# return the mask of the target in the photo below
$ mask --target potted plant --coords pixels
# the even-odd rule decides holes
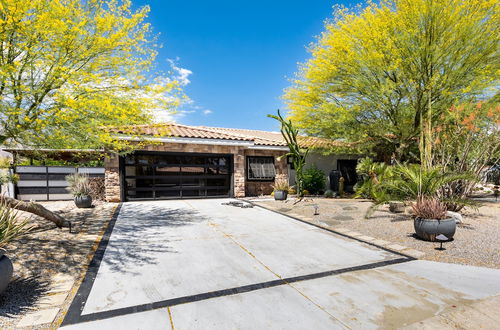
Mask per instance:
[[[7,257],[5,248],[10,241],[20,237],[29,231],[32,228],[27,226],[27,220],[23,221],[18,220],[16,211],[8,206],[5,202],[0,202],[0,294],[4,291],[9,283],[13,273],[13,265],[10,259]]]
[[[287,180],[285,179],[278,179],[275,182],[274,186],[273,184],[274,194],[274,199],[277,200],[286,200],[287,198],[289,188],[290,188]]]
[[[389,202],[389,211],[393,213],[403,213],[405,210],[405,203],[403,202],[395,201],[391,201],[393,202]]]
[[[448,238],[448,240],[452,239],[456,230],[456,221],[447,215],[447,208],[445,204],[436,198],[421,196],[412,205],[412,212],[414,219],[414,226],[417,236],[423,240],[432,241],[436,241],[436,236],[442,234]]]
[[[78,208],[88,208],[92,207],[91,187],[88,176],[83,174],[76,173],[66,176],[68,184],[67,190],[74,196],[74,200],[75,204]]]

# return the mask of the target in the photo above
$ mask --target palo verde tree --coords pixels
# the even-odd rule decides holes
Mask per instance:
[[[304,192],[304,168],[307,156],[309,149],[302,149],[298,141],[298,129],[293,125],[291,120],[284,119],[278,109],[277,116],[268,114],[268,117],[275,119],[279,121],[281,126],[280,129],[281,133],[287,144],[290,152],[285,155],[287,156],[291,156],[294,167],[296,174],[296,190],[299,197],[302,197]]]
[[[118,148],[123,141],[114,141],[112,133],[103,127],[146,123],[151,120],[154,109],[171,109],[178,100],[180,86],[176,80],[153,71],[156,54],[154,37],[151,33],[150,25],[144,22],[149,9],[144,7],[136,11],[131,11],[131,2],[127,0],[4,0],[0,2],[0,143],[19,143],[30,147],[73,148],[111,147]]]
[[[432,158],[432,127],[452,105],[477,100],[497,93],[499,68],[498,51],[500,28],[499,6],[496,0],[383,0],[376,3],[370,1],[364,8],[359,7],[353,10],[338,7],[333,18],[326,22],[324,32],[310,48],[311,59],[302,64],[291,86],[285,91],[284,98],[291,111],[291,119],[302,129],[311,134],[333,138],[342,138],[354,141],[370,141],[391,146],[401,160],[411,158],[410,151],[420,147],[422,164],[429,163]]]
[[[56,148],[105,148],[122,149],[128,146],[126,141],[114,139],[114,133],[107,126],[124,126],[150,122],[156,109],[172,109],[181,97],[180,84],[170,76],[157,73],[154,69],[156,53],[155,37],[151,35],[151,26],[145,22],[149,8],[145,7],[132,11],[130,0],[1,0],[0,5],[0,144],[20,144],[33,148],[43,147]],[[41,206],[33,203],[29,204],[9,199],[9,205],[37,214]],[[44,215],[61,227],[65,223],[60,216]]]

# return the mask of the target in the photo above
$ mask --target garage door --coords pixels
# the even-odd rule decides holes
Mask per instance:
[[[178,154],[168,153],[134,153],[123,158],[122,165],[125,184],[125,200],[166,199],[208,197],[230,197],[232,168],[231,163],[232,155],[197,154],[187,153]]]

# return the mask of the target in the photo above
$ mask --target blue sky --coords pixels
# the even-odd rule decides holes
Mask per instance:
[[[175,64],[188,79],[185,91],[192,100],[177,117],[176,121],[183,124],[271,130],[277,130],[278,126],[274,120],[266,117],[267,113],[275,113],[277,108],[284,108],[281,100],[282,90],[289,85],[288,78],[292,77],[297,68],[297,63],[306,60],[309,55],[305,48],[323,29],[323,21],[331,16],[333,4],[349,5],[349,1],[311,0],[307,1],[261,0],[246,1],[166,0],[133,0],[134,6],[150,5],[151,10],[148,20],[152,25],[155,33],[160,33],[159,40],[163,47],[159,50],[158,65],[166,72],[169,68],[169,60],[176,59]]]

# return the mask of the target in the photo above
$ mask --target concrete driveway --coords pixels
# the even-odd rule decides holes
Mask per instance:
[[[105,236],[63,324],[68,329],[276,329],[397,328],[427,319],[457,307],[468,306],[479,300],[500,294],[500,270],[421,261],[350,239],[261,208],[239,208],[221,204],[230,200],[197,200],[137,202],[123,204],[118,216]],[[481,313],[488,321],[492,317]]]

